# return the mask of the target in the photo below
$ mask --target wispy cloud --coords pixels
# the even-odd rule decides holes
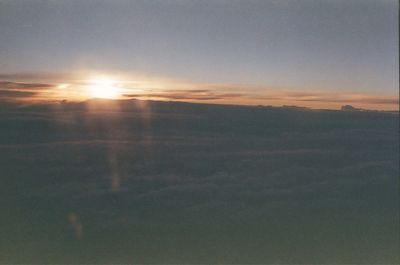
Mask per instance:
[[[124,94],[125,97],[132,98],[157,98],[167,100],[186,100],[203,101],[216,100],[234,98],[240,98],[244,96],[244,94],[236,93],[222,93],[217,91],[213,91],[205,89],[196,89],[192,90],[166,90],[158,92],[147,93],[135,94]]]
[[[7,80],[15,82],[21,81],[22,82],[32,82],[40,80],[53,81],[57,81],[65,79],[73,79],[80,75],[72,73],[57,73],[35,72],[22,72],[20,73],[0,73],[0,79],[3,80]]]
[[[272,94],[272,96],[261,96],[260,98],[271,100],[277,99],[278,100],[286,99],[287,100],[299,102],[309,102],[332,103],[350,103],[357,104],[355,103],[368,104],[391,105],[395,105],[399,103],[398,97],[392,96],[383,96],[364,94],[357,94],[345,93],[341,94],[330,92],[297,92],[292,91],[288,92],[277,92]]]
[[[389,96],[362,94],[343,94],[339,95],[333,92],[323,92],[315,91],[305,92],[265,89],[257,92],[252,89],[249,91],[242,87],[230,87],[234,93],[228,93],[224,91],[229,91],[228,87],[223,86],[222,90],[204,89],[169,90],[134,93],[124,94],[123,96],[129,98],[170,100],[219,103],[230,104],[261,105],[295,105],[319,108],[339,108],[344,104],[353,104],[362,107],[376,109],[396,109],[399,103],[398,97],[394,96]]]
[[[4,81],[0,81],[0,99],[8,101],[20,101],[33,100],[37,98],[42,99],[51,94],[55,89],[55,85],[48,83],[16,82]]]
[[[37,92],[27,91],[22,91],[4,90],[0,90],[0,98],[5,97],[13,97],[17,98],[22,97],[31,97],[37,94]]]
[[[40,83],[26,83],[14,82],[4,81],[0,81],[0,88],[3,89],[45,89],[53,87],[55,85]]]
[[[145,99],[213,103],[247,105],[272,105],[276,106],[287,105],[294,105],[315,108],[322,108],[337,109],[345,104],[349,104],[359,108],[389,110],[397,110],[399,105],[399,100],[398,96],[392,95],[376,95],[364,93],[338,93],[334,91],[303,91],[278,88],[257,87],[229,84],[215,84],[183,82],[167,80],[163,85],[153,86],[151,82],[135,80],[131,81],[127,79],[120,82],[121,92],[120,99]],[[5,80],[0,82],[0,98],[10,100],[61,100],[66,99],[72,101],[81,101],[90,98],[86,91],[91,84],[87,80],[77,78],[73,79],[58,79],[53,76],[55,79],[44,82],[21,82]],[[0,77],[18,77],[17,75],[4,75],[3,73]],[[28,78],[30,75],[22,75],[20,77]],[[70,83],[65,86],[66,82]]]

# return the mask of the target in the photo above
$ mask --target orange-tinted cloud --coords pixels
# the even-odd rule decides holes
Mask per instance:
[[[398,108],[398,97],[392,96],[382,96],[363,94],[343,94],[339,95],[332,92],[309,92],[287,91],[279,91],[269,90],[257,93],[253,92],[247,93],[244,89],[242,93],[225,93],[220,91],[216,91],[204,89],[195,89],[193,90],[167,90],[156,92],[153,91],[148,93],[145,92],[133,94],[125,94],[124,96],[128,98],[167,100],[172,100],[196,102],[220,103],[227,104],[262,105],[295,105],[316,108],[329,108],[338,109],[345,104],[353,104],[360,108],[383,109],[389,109],[394,110]],[[238,89],[233,90],[238,91]]]
[[[239,98],[244,96],[244,94],[236,93],[222,93],[217,91],[213,91],[205,89],[194,89],[192,90],[166,90],[158,92],[145,93],[135,94],[126,94],[123,96],[130,98],[156,98],[166,100],[179,100],[200,101],[219,100],[224,99],[235,98]]]
[[[54,86],[50,84],[38,83],[28,83],[14,82],[4,81],[0,81],[0,89],[44,89],[49,88]]]
[[[144,88],[138,89],[130,86],[129,81],[124,88],[124,92],[121,96],[121,99],[128,99],[132,98],[143,99],[196,102],[223,104],[252,105],[271,105],[275,106],[292,105],[314,108],[339,109],[343,105],[353,105],[358,108],[385,110],[398,110],[399,104],[399,100],[398,96],[388,95],[375,95],[364,93],[339,93],[323,91],[298,91],[268,88],[259,88],[221,84],[188,84],[189,89],[182,89],[182,84],[167,84],[171,89]],[[66,89],[62,90],[57,87],[58,82],[52,83],[45,83],[0,81],[0,99],[13,100],[29,100],[33,101],[44,100],[58,100],[81,101],[89,98],[89,95],[85,94],[85,88],[88,84],[84,82],[75,82]]]
[[[0,90],[0,98],[7,97],[7,98],[10,97],[20,98],[21,97],[31,97],[37,94],[37,92],[27,91],[23,91],[5,90]]]

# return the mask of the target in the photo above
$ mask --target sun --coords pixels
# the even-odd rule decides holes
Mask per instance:
[[[95,98],[114,99],[119,97],[120,95],[120,89],[118,81],[110,78],[105,77],[102,77],[89,80],[88,93],[91,97]]]

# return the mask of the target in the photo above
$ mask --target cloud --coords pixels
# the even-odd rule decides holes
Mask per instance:
[[[205,237],[204,246],[208,246],[211,238],[212,247],[237,245],[240,251],[255,253],[245,247],[259,245],[261,254],[266,248],[265,241],[279,249],[287,249],[287,242],[293,242],[293,249],[298,249],[299,241],[306,251],[329,250],[339,242],[350,243],[347,249],[351,254],[353,246],[368,250],[378,248],[381,254],[392,242],[398,228],[386,220],[395,220],[398,215],[398,115],[376,112],[302,111],[294,109],[221,106],[148,101],[148,108],[143,109],[128,101],[120,101],[121,106],[108,112],[101,108],[88,111],[83,103],[67,103],[62,105],[30,106],[7,112],[2,110],[0,117],[0,156],[5,202],[5,227],[9,231],[2,238],[25,245],[26,238],[33,241],[31,252],[36,253],[38,240],[43,245],[54,245],[54,238],[90,240],[85,257],[99,256],[102,261],[107,259],[98,250],[99,246],[120,248],[117,253],[132,253],[132,237],[140,242],[134,248],[153,246],[162,249],[170,247],[173,254],[178,248],[193,253],[199,249],[198,241]],[[147,128],[142,124],[143,111],[152,111]],[[322,238],[314,248],[310,246],[320,234]],[[181,245],[173,245],[178,238],[183,238]],[[68,241],[66,246],[74,245],[76,241]],[[360,246],[365,238],[368,247]],[[126,241],[115,241],[125,237]],[[341,244],[338,252],[343,253]]]
[[[6,97],[7,98],[18,98],[27,97],[31,97],[37,94],[37,92],[23,91],[4,90],[3,90],[0,90],[0,98]]]
[[[125,97],[130,98],[155,98],[167,100],[180,100],[199,101],[222,100],[220,99],[240,98],[244,96],[244,94],[238,93],[222,93],[217,91],[213,91],[205,89],[193,89],[191,90],[165,90],[158,92],[146,93],[146,92],[138,94],[124,94]]]
[[[41,72],[37,73],[31,72],[23,72],[21,73],[0,73],[0,79],[5,80],[10,80],[16,82],[22,81],[26,82],[30,82],[38,80],[38,81],[43,80],[47,80],[56,81],[68,79],[73,79],[80,75],[76,74],[70,73],[49,73]]]
[[[46,89],[54,87],[55,86],[51,84],[39,83],[26,83],[14,82],[4,81],[0,81],[0,89],[34,89],[38,90],[42,89]]]
[[[395,97],[391,97],[385,96],[387,97],[377,96],[354,95],[343,95],[341,96],[333,95],[307,94],[309,95],[300,96],[296,97],[296,101],[303,101],[326,102],[331,102],[344,104],[345,103],[351,103],[356,104],[354,103],[368,104],[391,105],[395,105],[399,103],[399,99]]]
[[[398,109],[399,104],[399,100],[398,96],[390,95],[378,95],[366,94],[344,93],[326,92],[316,91],[281,91],[268,91],[265,93],[259,95],[255,94],[249,96],[255,101],[264,102],[281,102],[285,105],[290,105],[305,106],[315,108],[332,108],[339,109],[342,105],[347,104],[355,105],[362,108],[369,109],[387,109],[394,110]]]
[[[11,101],[29,100],[36,99],[40,96],[45,98],[50,95],[55,91],[55,84],[43,83],[12,82],[8,81],[0,81],[0,97],[2,100]]]
[[[331,91],[298,91],[278,88],[258,87],[230,84],[196,83],[172,81],[170,80],[165,81],[164,87],[150,86],[153,83],[146,81],[128,81],[128,76],[127,79],[121,79],[121,87],[123,91],[122,98],[152,99],[162,100],[228,104],[241,105],[272,105],[277,106],[292,105],[315,108],[340,109],[342,105],[350,104],[358,108],[369,109],[392,110],[397,110],[399,105],[399,100],[398,96],[392,95],[375,95],[364,93],[338,93]],[[56,100],[66,99],[69,100],[84,100],[91,96],[85,92],[89,83],[83,79],[72,79],[72,75],[69,76],[71,82],[66,82],[66,74],[62,80],[63,75],[49,75],[49,82],[28,82],[0,81],[0,91],[22,91],[33,92],[40,91],[40,93],[23,93],[15,92],[14,95],[10,92],[3,92],[3,95],[7,95],[7,99],[13,99]],[[19,78],[27,80],[34,77],[34,74],[2,74],[0,77],[7,77],[11,79],[15,79]],[[69,83],[68,89],[56,89],[56,84]],[[36,80],[43,80],[39,77],[46,77],[47,74],[37,75]],[[54,83],[50,82],[52,79]]]

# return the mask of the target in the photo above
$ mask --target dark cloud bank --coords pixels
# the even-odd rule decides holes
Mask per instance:
[[[291,108],[247,107],[129,100],[115,102],[97,101],[19,107],[9,104],[0,105],[0,150],[2,201],[1,263],[262,263],[299,264],[399,263],[399,235],[398,190],[399,158],[398,113],[319,111]]]

